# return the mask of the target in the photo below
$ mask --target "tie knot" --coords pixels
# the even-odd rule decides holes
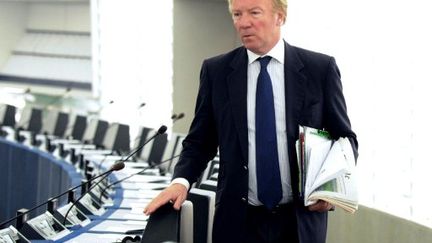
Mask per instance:
[[[272,57],[268,56],[264,56],[266,57],[262,57],[258,58],[259,63],[260,61],[261,69],[265,69],[269,63]]]

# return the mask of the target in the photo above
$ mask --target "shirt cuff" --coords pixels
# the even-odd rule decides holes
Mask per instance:
[[[189,192],[190,184],[185,178],[178,177],[180,178],[176,178],[169,184],[171,185],[175,184],[179,184],[184,185],[187,189]]]

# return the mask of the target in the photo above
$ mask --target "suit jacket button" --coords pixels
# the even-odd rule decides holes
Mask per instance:
[[[245,168],[243,169],[247,171],[248,169],[248,167],[246,165],[242,168]]]
[[[244,197],[241,198],[242,202],[247,202],[247,199]]]

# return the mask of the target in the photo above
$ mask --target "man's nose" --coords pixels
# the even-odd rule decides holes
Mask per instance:
[[[246,15],[244,15],[240,17],[237,21],[237,26],[240,28],[247,28],[251,26],[251,21],[250,16]]]

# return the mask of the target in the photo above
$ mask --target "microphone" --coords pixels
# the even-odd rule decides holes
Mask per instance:
[[[113,104],[114,102],[114,100],[110,100],[108,103],[103,105],[101,104],[98,111],[97,112],[99,113],[103,110],[108,106]]]
[[[118,171],[123,169],[125,166],[124,162],[122,161],[121,161],[114,164],[110,167],[110,169],[99,175],[92,178],[88,181],[86,182],[87,184],[94,180],[103,176],[103,178],[93,185],[87,190],[83,193],[81,195],[77,200],[76,199],[66,213],[64,217],[63,224],[64,226],[66,223],[67,217],[70,212],[75,205],[89,192],[94,188],[107,177],[114,171]]]
[[[113,186],[126,180],[136,175],[144,173],[146,170],[151,169],[155,167],[166,163],[171,161],[171,160],[180,156],[180,154],[179,154],[160,162],[156,164],[154,164],[144,168],[138,172],[132,174],[126,177],[109,184],[109,185],[106,186],[101,192],[99,199],[98,198],[99,203],[101,203],[103,194],[104,196],[105,191],[112,187]]]
[[[0,224],[0,228],[1,228],[5,225],[17,219],[18,218],[23,216],[39,208],[40,207],[45,205],[49,203],[55,199],[59,198],[64,195],[68,194],[69,192],[74,190],[87,184],[98,178],[99,178],[113,171],[117,171],[123,169],[125,165],[123,164],[125,163],[118,163],[120,164],[115,164],[107,171],[101,174],[91,178],[87,181],[67,190],[68,191],[63,192],[56,196],[50,198],[46,201],[41,203],[42,204],[37,205],[21,214],[7,220],[1,223]]]
[[[171,117],[172,120],[175,120],[177,118],[177,114],[174,113]]]
[[[139,105],[138,109],[140,109],[146,105],[146,104],[147,103],[143,102]]]
[[[183,118],[185,115],[184,113],[180,113],[177,115],[173,118],[172,117],[173,123]]]
[[[114,171],[118,171],[124,169],[125,165],[123,161],[119,161],[121,162],[116,163],[111,166],[110,170]]]

